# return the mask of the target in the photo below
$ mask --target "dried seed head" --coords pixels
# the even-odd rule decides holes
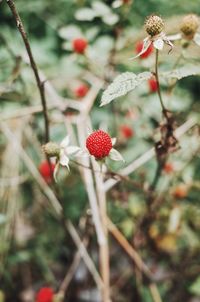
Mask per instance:
[[[197,30],[199,26],[199,20],[198,16],[194,14],[190,14],[190,15],[185,16],[182,21],[181,26],[180,28],[183,33],[188,39],[192,39]]]
[[[44,153],[50,157],[56,157],[54,156],[58,157],[60,153],[60,149],[59,145],[53,142],[48,142],[48,143],[42,146],[42,149]]]
[[[161,17],[160,17],[156,15],[151,15],[148,17],[147,18],[145,22],[145,29],[150,36],[154,36],[159,34],[163,31],[164,27],[164,22]]]

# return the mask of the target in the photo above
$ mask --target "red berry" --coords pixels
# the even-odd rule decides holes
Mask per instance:
[[[157,82],[155,78],[152,78],[148,80],[148,84],[149,86],[150,92],[156,92],[158,88],[158,86]]]
[[[184,198],[188,195],[188,188],[185,184],[182,184],[178,185],[175,189],[173,193],[174,197],[179,199]]]
[[[167,163],[165,164],[163,170],[164,168],[164,172],[166,172],[168,174],[172,173],[173,171],[174,173],[174,168],[173,164],[169,162],[170,163]]]
[[[77,53],[82,54],[84,53],[88,43],[86,42],[88,41],[83,38],[76,38],[78,39],[74,39],[72,42],[73,50]]]
[[[86,141],[86,146],[90,154],[92,155],[97,159],[101,159],[109,155],[110,152],[112,148],[112,144],[111,137],[105,132],[101,130],[96,130],[98,131],[95,131],[91,134],[88,137]]]
[[[56,164],[51,163],[51,168],[50,170],[49,163],[47,161],[43,161],[39,166],[39,171],[41,175],[47,183],[50,183],[52,180],[52,172],[54,171],[55,165]]]
[[[124,138],[131,138],[134,134],[134,132],[132,128],[126,125],[122,125],[120,128],[120,130]]]
[[[76,97],[80,98],[84,97],[87,93],[89,89],[89,87],[87,85],[83,84],[82,84],[75,89],[75,93]]]
[[[43,287],[45,288],[41,288],[38,292],[36,298],[36,302],[53,302],[54,292],[51,288],[47,287]]]
[[[140,58],[144,59],[150,56],[153,51],[153,45],[151,44],[147,50],[141,55],[140,54]],[[139,41],[136,45],[136,53],[137,53],[139,54],[142,50],[143,46],[143,42],[141,41]]]

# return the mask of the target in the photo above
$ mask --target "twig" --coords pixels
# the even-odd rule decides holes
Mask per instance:
[[[39,185],[41,189],[48,198],[48,199],[51,203],[57,215],[60,215],[62,209],[58,200],[53,192],[41,176],[32,160],[31,159],[24,150],[20,143],[18,141],[16,137],[5,123],[1,122],[0,124],[0,128],[1,128],[4,134],[10,142],[12,142],[15,147],[15,152],[21,157],[25,164],[28,168],[32,175],[35,179]]]
[[[159,51],[160,50],[156,49],[156,53],[155,68],[155,74],[157,85],[157,90],[160,102],[162,109],[163,114],[165,117],[168,122],[168,118],[167,109],[165,107],[162,97],[161,93],[160,84],[158,70],[158,61]]]
[[[46,183],[41,176],[38,171],[31,159],[24,150],[14,135],[7,126],[6,124],[1,122],[0,127],[7,138],[10,142],[12,142],[15,148],[15,151],[22,159],[39,185],[41,189],[48,198],[48,201],[50,201],[55,210],[57,215],[60,220],[63,216],[62,215],[62,208],[59,201],[52,190]],[[85,263],[98,286],[100,289],[102,286],[102,282],[93,262],[89,255],[76,230],[70,221],[66,222],[67,227],[70,234],[77,247],[79,248],[79,243],[80,245],[81,257],[82,257]]]
[[[104,285],[102,280],[96,268],[89,255],[85,246],[81,240],[75,228],[71,222],[72,221],[67,221],[66,223],[66,227],[67,227],[69,232],[75,243],[82,257],[84,256],[84,260],[88,268],[95,280],[97,285],[100,290],[102,289]]]
[[[160,294],[156,285],[154,284],[156,283],[151,283],[149,286],[150,291],[154,302],[162,302],[162,300]]]
[[[104,244],[100,245],[100,266],[101,274],[104,284],[104,286],[102,290],[102,301],[105,302],[109,302],[110,300],[110,273],[109,252],[108,238],[107,219],[107,211],[106,196],[103,185],[103,176],[101,167],[93,157],[92,160],[92,165],[95,177],[96,183],[96,188],[99,205],[99,209],[103,228],[105,237],[106,239]]]
[[[150,271],[139,255],[136,251],[130,244],[119,230],[112,222],[107,216],[107,224],[108,228],[111,233],[121,246],[131,258],[134,262],[135,264],[138,268],[147,278],[151,280],[152,279],[152,275]]]
[[[125,168],[118,171],[121,175],[128,175],[132,173],[136,170],[141,166],[147,162],[152,158],[155,156],[155,149],[153,148],[151,148],[131,163],[126,167]],[[192,117],[173,132],[176,138],[179,138],[184,134],[190,129],[196,125],[197,121],[198,120],[194,117]],[[109,190],[121,180],[109,179],[104,184],[104,188],[107,192]]]
[[[66,293],[70,283],[80,263],[81,257],[81,253],[80,255],[79,249],[75,254],[72,262],[62,283],[58,291],[58,292],[57,296],[61,299],[63,299],[60,301],[63,301],[65,294]]]
[[[136,251],[130,244],[123,235],[118,229],[107,216],[108,229],[115,238],[121,246],[126,252],[134,262],[137,267],[141,273],[142,272],[151,282],[153,279],[153,275],[149,269],[143,261],[140,256]],[[157,286],[155,283],[151,283],[149,287],[150,289],[151,294],[154,301],[155,302],[162,302]]]
[[[14,3],[14,1],[10,0],[6,0],[9,7],[15,20],[18,29],[22,37],[28,56],[29,56],[30,64],[34,73],[38,88],[40,95],[42,105],[45,124],[45,142],[49,142],[49,124],[47,110],[46,99],[45,94],[44,83],[41,81],[37,66],[34,59],[31,48],[29,43],[28,38],[21,19]]]
[[[89,200],[92,213],[93,220],[96,232],[98,243],[100,245],[105,243],[105,238],[104,233],[102,227],[97,200],[96,193],[94,187],[94,183],[92,173],[89,169],[83,169],[83,175],[87,193],[88,195]],[[85,121],[81,123],[77,124],[78,136],[79,142],[81,147],[85,148],[85,142],[86,136],[84,126],[85,128]],[[83,158],[80,158],[81,163],[85,166],[89,166],[89,158],[85,157],[81,157]]]

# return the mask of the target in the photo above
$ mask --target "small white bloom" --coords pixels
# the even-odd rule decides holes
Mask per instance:
[[[147,51],[151,44],[153,44],[154,48],[160,50],[162,50],[164,46],[164,44],[166,44],[171,47],[170,48],[169,52],[171,52],[173,45],[170,40],[169,37],[166,36],[164,32],[162,32],[159,34],[154,36],[150,36],[150,35],[143,40],[143,45],[142,50],[134,57],[130,59],[134,59],[140,56]]]
[[[60,153],[58,158],[57,161],[54,171],[54,178],[56,182],[56,177],[58,172],[59,166],[59,165],[64,166],[66,166],[68,169],[69,171],[69,156],[80,156],[82,153],[81,148],[80,148],[76,146],[71,146],[69,145],[70,141],[69,136],[66,136],[62,141],[60,144]]]
[[[166,38],[170,39],[171,41],[175,41],[183,39],[188,41],[192,41],[198,46],[200,46],[200,33],[195,33],[193,38],[191,39],[187,39],[185,35],[181,33],[176,33],[178,34],[171,35]]]

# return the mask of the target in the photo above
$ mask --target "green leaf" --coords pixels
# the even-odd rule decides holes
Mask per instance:
[[[199,296],[200,296],[200,278],[199,276],[191,286],[190,285],[189,291],[193,294]]]
[[[92,21],[97,15],[95,11],[89,8],[84,8],[80,9],[76,12],[75,17],[77,20],[82,21]]]
[[[163,73],[162,76],[168,79],[169,78],[175,78],[179,80],[182,78],[194,75],[199,75],[200,73],[200,66],[192,65],[187,65],[183,67],[181,67],[181,68],[166,72]]]
[[[60,37],[64,39],[71,40],[75,38],[80,37],[83,35],[79,27],[75,25],[71,24],[70,25],[62,27],[63,28],[60,28],[58,32]]]
[[[103,16],[111,13],[111,11],[109,7],[110,6],[108,6],[105,4],[99,1],[94,1],[92,4],[92,6],[98,16]]]
[[[102,96],[101,102],[101,106],[103,106],[109,103],[115,99],[124,95],[133,90],[142,83],[150,78],[151,78],[152,74],[151,72],[144,72],[137,75],[131,72],[126,72],[116,77],[112,84],[110,84],[106,90],[104,92]]]

